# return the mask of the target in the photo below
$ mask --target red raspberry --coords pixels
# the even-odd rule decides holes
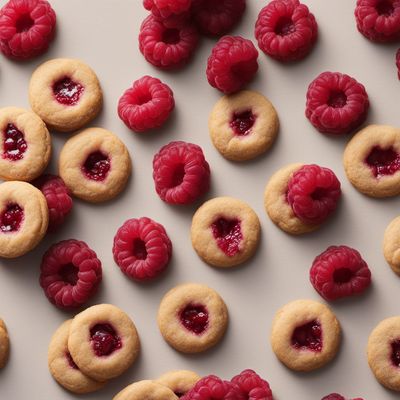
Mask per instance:
[[[318,293],[326,300],[336,300],[336,299],[362,293],[371,284],[371,273],[366,263],[361,257],[358,251],[346,246],[332,246],[315,258],[310,271],[310,279],[312,284]]]
[[[243,15],[246,7],[246,0],[194,0],[192,11],[194,20],[202,33],[213,36],[221,36],[227,33],[233,29],[235,25],[239,22]]]
[[[400,49],[399,49],[396,54],[396,64],[398,71],[398,77],[400,81]]]
[[[375,42],[383,42],[396,41],[400,39],[400,0],[358,0],[355,12],[356,21],[358,30],[368,39]]]
[[[0,11],[0,50],[6,56],[13,59],[20,60],[29,59],[45,52],[54,36],[56,23],[56,15],[50,4],[45,0],[9,0],[6,4]]]
[[[85,242],[69,239],[53,245],[47,250],[42,259],[40,279],[40,284],[50,302],[63,309],[73,309],[79,307],[88,301],[91,296],[95,293],[102,279],[102,269],[100,260],[97,258],[96,253],[87,246]]]
[[[69,190],[62,179],[58,176],[47,174],[49,175],[44,175],[32,183],[42,191],[46,199],[49,211],[49,219],[48,232],[54,232],[63,224],[66,217],[72,209],[73,203]]]
[[[330,394],[322,398],[321,400],[347,400],[344,397],[339,394],[335,393],[331,393],[333,394]]]
[[[231,382],[235,384],[239,389],[245,399],[254,400],[273,400],[272,392],[269,385],[267,381],[264,380],[252,370],[248,369],[242,372],[238,375],[232,378]]]
[[[180,399],[185,400],[247,400],[245,396],[240,393],[237,386],[228,381],[224,381],[217,377],[218,376],[210,375],[199,380],[193,388]]]
[[[227,94],[238,91],[253,78],[258,69],[258,52],[251,41],[238,36],[225,36],[216,43],[208,60],[206,75],[210,85]]]
[[[156,190],[161,199],[166,202],[172,204],[186,204],[194,202],[197,198],[204,194],[209,190],[210,180],[210,169],[208,164],[200,147],[194,144],[188,143],[181,141],[172,142],[161,148],[159,152],[154,156],[153,163],[153,176]]]
[[[144,217],[137,219],[131,219],[126,221],[118,230],[114,238],[113,253],[115,261],[124,274],[133,279],[140,281],[150,280],[156,278],[164,271],[168,264],[172,253],[172,244],[163,226],[148,218]]]
[[[323,133],[338,135],[349,133],[362,124],[366,118],[369,108],[369,102],[368,95],[363,85],[350,76],[336,72],[324,72],[317,77],[309,86],[307,93],[306,112],[306,116],[314,126],[318,130]]]
[[[149,15],[143,22],[140,29],[139,40],[139,48],[147,61],[157,67],[164,69],[176,69],[186,64],[189,60],[197,46],[199,38],[198,32],[192,25],[188,23],[176,28],[169,28],[159,21],[153,15]]]
[[[326,220],[331,213],[336,209],[337,203],[341,195],[340,183],[333,171],[327,168],[321,167],[317,165],[304,165],[294,173],[288,184],[287,200],[293,210],[294,214],[306,224],[320,224]]]
[[[133,83],[132,87],[125,91],[119,101],[118,108],[118,112],[119,116],[128,128],[137,132],[141,132],[162,126],[168,118],[174,108],[175,104],[172,90],[158,79],[149,76],[145,76]]]
[[[190,14],[191,0],[143,0],[143,4],[146,9],[150,11],[155,18],[163,23],[166,27],[171,28],[179,27],[184,23],[190,19]]]
[[[313,14],[309,12],[308,7],[297,0],[273,0],[265,7],[260,11],[255,28],[255,35],[261,50],[268,55],[277,60],[285,62],[300,60],[309,54],[313,47],[318,37],[318,26]]]

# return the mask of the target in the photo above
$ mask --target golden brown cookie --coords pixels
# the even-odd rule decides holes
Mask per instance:
[[[15,181],[11,181],[0,184],[0,257],[9,258],[13,258],[21,256],[36,247],[45,235],[48,225],[48,208],[46,200],[41,191],[30,184],[25,182]]]
[[[65,144],[60,154],[59,165],[59,173],[63,180],[74,196],[87,201],[95,203],[109,200],[115,197],[124,189],[131,174],[131,162],[128,150],[124,144],[116,135],[111,132],[101,128],[88,128],[69,139]]]
[[[384,233],[383,248],[384,257],[392,269],[396,274],[400,275],[400,217],[397,217],[388,225]]]
[[[90,307],[76,316],[71,323],[68,344],[68,348],[74,361],[82,372],[86,375],[98,381],[106,381],[120,375],[128,369],[136,359],[140,348],[140,343],[138,334],[135,326],[133,322],[127,314],[117,307],[109,304],[101,304]]]
[[[368,342],[367,351],[368,363],[375,377],[382,385],[391,390],[400,391],[400,316],[388,318],[379,323],[370,334]]]
[[[219,152],[226,158],[233,161],[244,161],[255,158],[268,150],[273,143],[278,133],[279,127],[279,120],[275,109],[270,101],[260,93],[248,90],[244,90],[237,93],[224,96],[217,102],[212,111],[209,118],[209,131],[212,142]]]
[[[205,202],[195,213],[192,220],[191,233],[191,238],[193,247],[199,256],[207,263],[213,266],[225,268],[235,266],[244,262],[253,256],[257,248],[260,237],[260,223],[257,215],[245,202],[229,197],[218,197]]]
[[[4,367],[7,363],[9,356],[9,351],[10,345],[8,333],[6,326],[3,320],[1,318],[0,321],[0,369]]]
[[[227,328],[229,316],[227,308],[224,302],[217,292],[205,285],[189,283],[180,285],[170,290],[162,299],[158,312],[158,324],[161,334],[168,344],[177,350],[184,353],[197,353],[202,352],[212,347],[218,343],[224,335]]]
[[[144,380],[132,384],[128,386],[118,393],[112,400],[178,400],[178,397],[167,387],[156,382],[148,380]]]
[[[199,375],[192,371],[186,370],[177,370],[175,371],[170,371],[160,376],[156,381],[156,382],[166,386],[174,392],[176,396],[180,398],[193,388],[194,386],[201,378]]]
[[[310,300],[297,300],[284,305],[276,314],[272,324],[271,341],[271,346],[278,359],[289,368],[296,371],[310,371],[322,367],[333,359],[338,351],[341,335],[341,330],[340,325],[336,317],[330,309],[325,304]]]
[[[31,78],[29,88],[29,98],[33,111],[40,116],[50,128],[63,132],[70,132],[81,128],[95,118],[101,109],[103,100],[102,91],[97,77],[94,71],[87,65],[80,60],[59,58],[48,61],[39,66],[34,72]]]
[[[50,372],[54,379],[62,386],[66,389],[74,393],[81,394],[93,392],[98,390],[105,386],[105,382],[98,382],[83,374],[73,360],[68,349],[68,342],[69,332],[72,321],[72,319],[66,321],[57,329],[52,338],[48,350],[48,364]]]
[[[400,129],[384,125],[370,125],[358,132],[348,143],[345,149],[343,160],[345,171],[348,178],[354,187],[360,192],[372,197],[386,197],[395,196],[400,194]]]
[[[14,107],[7,107],[0,109],[0,131],[1,135],[0,146],[0,178],[4,180],[12,180],[31,181],[41,175],[46,168],[49,162],[51,154],[51,139],[45,124],[37,115],[30,111]]]

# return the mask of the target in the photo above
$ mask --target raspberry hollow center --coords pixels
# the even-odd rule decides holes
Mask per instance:
[[[34,22],[30,15],[26,13],[19,16],[15,23],[16,32],[19,33],[26,32],[30,30],[34,24]]]
[[[366,162],[371,169],[375,177],[379,178],[386,175],[392,175],[400,170],[400,155],[391,147],[387,149],[383,149],[379,146],[374,146],[366,159]]]
[[[282,16],[284,17],[279,18],[276,24],[275,29],[275,33],[280,36],[286,36],[295,32],[295,25],[290,17]]]
[[[167,44],[175,44],[179,43],[180,39],[180,34],[178,29],[167,29],[163,32],[162,37],[162,41]]]
[[[109,324],[96,324],[90,331],[90,339],[92,343],[93,349],[97,357],[107,356],[114,352],[122,347],[122,343],[121,339],[117,334],[113,327]]]
[[[0,230],[4,233],[8,233],[15,232],[19,230],[24,217],[24,213],[22,208],[17,204],[12,203],[8,205],[5,209],[0,216]]]
[[[338,284],[342,284],[347,283],[352,279],[353,275],[352,271],[348,268],[339,268],[335,270],[333,274],[333,278],[334,282]]]
[[[251,133],[251,129],[255,122],[255,117],[251,110],[249,110],[242,112],[238,113],[234,113],[234,114],[230,123],[230,125],[234,133],[239,136],[246,136]]]
[[[136,259],[143,260],[145,260],[147,257],[147,251],[146,246],[144,241],[138,238],[136,238],[133,243],[133,255],[134,255]]]
[[[330,95],[327,103],[330,107],[335,108],[343,108],[347,103],[347,98],[346,94],[342,91],[333,91]]]
[[[296,328],[295,329],[292,335],[291,342],[293,347],[297,349],[303,350],[307,350],[316,352],[320,352],[322,349],[322,331],[320,323],[316,320],[314,320]]]
[[[72,358],[71,354],[67,351],[65,354],[66,360],[67,358],[68,365],[72,368],[76,370],[79,370],[78,366],[76,364]]]
[[[400,367],[400,339],[395,339],[391,344],[392,351],[391,355],[391,359],[392,363],[395,367]]]
[[[217,242],[218,247],[228,256],[233,256],[237,254],[240,250],[240,244],[243,238],[241,227],[241,222],[237,219],[229,220],[222,217],[213,222],[211,226],[212,231],[213,235]]]
[[[208,325],[209,317],[207,309],[202,305],[195,305],[189,304],[181,311],[180,315],[180,319],[183,326],[188,330],[195,334],[200,335],[207,329]]]
[[[110,166],[110,161],[109,157],[100,151],[97,151],[90,154],[87,158],[82,168],[83,171],[87,178],[96,181],[101,181],[105,180],[110,170],[111,164]]]
[[[3,158],[8,160],[15,161],[22,159],[24,154],[27,149],[27,144],[25,140],[24,135],[19,129],[17,129],[15,125],[10,123],[6,127],[3,138]]]
[[[76,266],[71,263],[64,265],[60,268],[59,274],[61,278],[62,281],[69,284],[73,286],[75,286],[78,280],[78,274],[79,270]]]
[[[65,77],[54,83],[53,87],[53,91],[55,98],[60,104],[68,106],[72,106],[76,105],[79,101],[84,90],[84,87],[80,83],[72,81],[69,77]]]
[[[382,16],[388,16],[392,15],[394,11],[393,2],[389,0],[382,0],[377,3],[376,8],[377,13]]]
[[[171,176],[171,182],[170,187],[176,187],[182,184],[185,174],[185,166],[182,164],[177,164],[175,167]]]

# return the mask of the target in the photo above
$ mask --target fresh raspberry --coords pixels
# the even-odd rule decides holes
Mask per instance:
[[[336,72],[324,72],[317,77],[309,86],[307,93],[306,112],[306,116],[314,126],[318,130],[323,133],[338,135],[349,133],[359,126],[365,121],[369,108],[369,102],[368,95],[363,85],[350,76]]]
[[[132,87],[125,91],[119,101],[118,108],[118,115],[128,128],[137,132],[141,132],[162,126],[168,118],[174,108],[175,104],[172,90],[166,84],[162,83],[159,79],[148,76],[144,76],[133,83]]]
[[[79,307],[88,301],[91,296],[95,293],[102,279],[102,269],[100,260],[97,258],[96,253],[87,246],[84,242],[71,239],[65,240],[51,246],[46,252],[43,257],[41,265],[40,284],[50,302],[63,309],[73,309]]]
[[[177,28],[169,28],[159,21],[153,15],[149,15],[143,22],[140,29],[139,40],[139,48],[147,61],[157,67],[164,69],[175,69],[181,67],[187,63],[197,47],[199,36],[197,30],[189,22]]]
[[[399,48],[396,54],[396,64],[398,71],[398,77],[400,81],[400,50]]]
[[[358,30],[368,39],[375,42],[385,42],[396,41],[400,39],[400,0],[358,0],[356,5],[355,14]]]
[[[216,43],[208,60],[206,73],[208,81],[212,86],[227,94],[238,91],[252,79],[258,70],[258,52],[251,41],[238,36],[225,36]]]
[[[235,25],[239,22],[243,15],[246,7],[246,0],[193,0],[193,5],[192,10],[193,18],[201,32],[207,35],[216,36],[221,36],[226,34],[233,29]]]
[[[124,274],[133,279],[140,281],[150,280],[156,278],[164,271],[168,264],[172,253],[172,244],[163,226],[152,220],[146,217],[136,219],[129,219],[119,228],[114,238],[113,253],[115,261]]]
[[[330,394],[322,398],[321,400],[347,400],[344,397],[339,394],[335,393],[331,393],[333,394]]]
[[[316,257],[310,270],[310,281],[318,293],[326,300],[335,300],[339,298],[346,297],[361,293],[371,284],[371,273],[366,263],[361,257],[358,251],[346,246],[332,246]]]
[[[181,398],[183,400],[247,400],[245,396],[240,392],[237,386],[232,383],[228,381],[224,381],[217,377],[218,376],[210,375],[199,380],[192,389]]]
[[[13,59],[20,60],[29,59],[44,53],[47,49],[54,36],[56,23],[56,15],[50,4],[45,0],[9,0],[6,4],[0,11],[0,50],[6,56]]]
[[[143,0],[143,4],[146,9],[150,11],[155,18],[159,21],[163,22],[164,25],[169,28],[173,28],[181,26],[185,22],[189,20],[190,16],[190,9],[192,2],[191,0]]]
[[[252,370],[248,369],[242,372],[238,375],[232,378],[231,382],[235,384],[239,389],[245,399],[252,400],[273,400],[272,392],[269,385],[267,381],[264,380]]]
[[[309,12],[308,7],[297,0],[273,0],[265,7],[260,11],[255,28],[255,35],[259,46],[262,51],[273,58],[285,62],[296,61],[302,59],[310,53],[318,37],[318,26],[313,14]]]
[[[186,204],[194,202],[197,198],[204,194],[209,190],[210,180],[210,169],[201,148],[197,145],[180,141],[172,142],[161,148],[159,152],[154,156],[153,163],[153,176],[156,190],[161,199],[166,202],[172,204]]]
[[[341,195],[340,183],[333,171],[327,168],[322,167],[314,165],[304,165],[294,173],[288,184],[287,200],[293,210],[294,214],[306,224],[321,224],[336,208],[339,199]]]
[[[48,232],[54,232],[63,224],[66,217],[72,209],[73,203],[69,190],[62,179],[58,176],[47,174],[49,175],[44,175],[32,183],[42,191],[46,199],[49,211],[49,219]]]

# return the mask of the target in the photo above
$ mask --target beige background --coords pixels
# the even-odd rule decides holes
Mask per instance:
[[[212,146],[208,137],[207,122],[208,113],[221,94],[209,86],[205,77],[206,59],[215,41],[204,38],[191,65],[176,73],[159,72],[146,62],[138,50],[137,39],[140,23],[146,14],[138,0],[51,0],[58,16],[58,36],[47,54],[29,63],[15,63],[0,57],[0,106],[28,106],[27,87],[33,68],[51,57],[74,57],[83,59],[98,73],[105,95],[105,109],[93,124],[112,130],[124,140],[132,155],[134,172],[127,190],[113,202],[95,206],[76,201],[73,215],[60,233],[49,237],[31,254],[14,261],[0,261],[0,315],[8,323],[13,347],[9,366],[0,373],[0,398],[14,400],[68,399],[74,397],[57,386],[47,370],[46,355],[50,337],[60,323],[71,316],[49,304],[38,283],[40,259],[48,245],[62,239],[75,238],[86,241],[97,253],[104,266],[104,281],[100,291],[90,304],[108,302],[121,307],[132,316],[142,337],[142,353],[136,365],[102,391],[83,398],[107,400],[132,381],[153,378],[170,369],[188,368],[203,374],[215,373],[227,379],[245,368],[253,368],[269,381],[277,399],[319,400],[325,394],[337,391],[347,396],[381,400],[394,399],[396,395],[385,390],[374,380],[366,362],[365,349],[369,332],[381,319],[400,313],[398,302],[400,281],[385,263],[380,249],[385,226],[399,214],[399,199],[375,200],[364,197],[353,189],[345,177],[341,162],[345,139],[328,138],[316,132],[304,116],[305,95],[308,84],[319,73],[326,70],[345,72],[355,77],[366,86],[372,105],[368,122],[400,125],[400,87],[394,64],[395,45],[376,45],[366,40],[357,32],[353,12],[356,0],[304,0],[316,16],[320,29],[320,40],[310,57],[296,65],[280,65],[260,53],[260,71],[250,88],[257,89],[269,97],[276,107],[282,121],[279,139],[268,155],[246,164],[234,164],[223,159]],[[192,249],[189,237],[191,217],[198,204],[191,207],[175,207],[164,204],[155,193],[152,180],[152,158],[161,146],[173,140],[186,140],[202,145],[212,170],[212,189],[207,197],[224,195],[237,197],[250,203],[259,215],[262,225],[262,245],[253,260],[240,269],[220,271],[203,264]],[[343,325],[344,341],[337,359],[326,368],[312,374],[298,374],[289,371],[276,360],[270,348],[268,337],[274,311],[284,303],[297,298],[320,299],[308,280],[308,271],[313,258],[331,244],[346,244],[359,250],[373,271],[373,286],[364,296],[334,304],[333,308]],[[263,207],[263,191],[267,180],[276,169],[291,162],[316,163],[333,168],[343,184],[343,201],[334,219],[319,232],[299,238],[291,237],[278,230],[266,216]],[[231,323],[225,339],[217,348],[203,355],[185,356],[176,352],[163,342],[156,325],[157,308],[163,294],[174,285],[186,281],[206,283],[217,290],[225,299],[230,311]],[[174,244],[173,260],[168,273],[159,282],[143,285],[127,280],[113,262],[111,247],[114,234],[125,219],[147,215],[164,224]],[[117,117],[116,107],[119,96],[134,80],[145,74],[157,76],[170,85],[175,92],[176,110],[173,117],[163,130],[143,135],[132,134]],[[245,17],[234,33],[253,39],[253,29],[257,14],[266,1],[250,0]],[[50,170],[55,171],[57,155],[68,134],[53,134],[55,155]]]

